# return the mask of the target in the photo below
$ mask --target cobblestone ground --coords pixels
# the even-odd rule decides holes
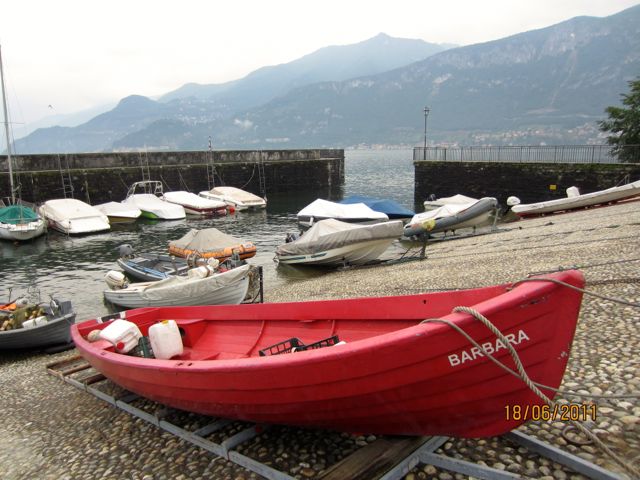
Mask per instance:
[[[580,265],[586,277],[588,291],[640,304],[640,202],[633,202],[609,207],[504,224],[494,233],[428,244],[426,260],[367,268],[343,270],[273,290],[266,289],[266,302],[404,294],[436,289],[467,288],[519,280],[534,272]],[[261,477],[180,440],[46,374],[45,364],[70,355],[73,351],[50,355],[34,353],[0,353],[0,379],[2,418],[0,429],[0,479],[206,479],[248,479]],[[590,399],[573,397],[568,393],[602,395],[640,395],[640,363],[637,347],[640,343],[640,309],[587,295],[584,300],[568,367],[559,399],[563,402],[579,403]],[[298,478],[319,478],[326,468],[377,437],[280,427],[275,427],[240,447],[241,452]],[[439,452],[514,473],[526,478],[577,479],[585,478],[500,437],[474,440],[448,440]],[[640,468],[640,405],[637,398],[594,398],[598,414],[591,427],[598,437],[625,461]],[[520,430],[625,476],[624,470],[593,444],[586,444],[562,421],[528,422]],[[461,479],[469,477],[421,464],[406,475],[406,479]]]

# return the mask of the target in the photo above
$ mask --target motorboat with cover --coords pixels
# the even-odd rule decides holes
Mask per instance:
[[[517,203],[510,208],[514,213],[521,217],[534,216],[578,209],[601,205],[605,205],[634,198],[640,196],[640,180],[637,181],[603,190],[593,192],[581,195],[576,187],[569,187],[567,190],[567,197],[558,199],[529,204],[520,204],[518,200],[514,199],[513,203]]]
[[[375,211],[363,203],[343,204],[322,199],[317,199],[298,212],[297,217],[298,223],[301,228],[309,228],[317,221],[331,218],[345,222],[352,223],[375,223],[389,220],[387,215],[381,212]]]
[[[105,299],[114,304],[128,308],[134,308],[150,306],[182,306],[205,305],[237,304],[243,301],[248,292],[250,264],[222,272],[216,271],[214,267],[209,265],[204,265],[190,270],[187,276],[173,276],[159,281],[135,283],[129,284],[121,272],[113,271],[108,272],[106,279],[109,289],[103,292]]]
[[[171,220],[186,219],[186,213],[182,206],[162,200],[163,192],[162,182],[158,181],[142,181],[132,184],[123,203],[134,206],[141,210],[141,217],[157,220]]]
[[[191,256],[195,256],[203,258],[214,258],[222,262],[228,258],[230,258],[235,250],[242,260],[255,256],[257,250],[254,244],[224,233],[215,228],[201,229],[203,230],[192,229],[179,239],[175,240],[169,242],[169,253],[178,257],[187,258]]]
[[[25,241],[43,235],[46,229],[46,223],[33,209],[21,204],[13,204],[6,206],[0,199],[0,239],[12,241]]]
[[[110,223],[128,223],[135,222],[141,215],[141,210],[134,205],[111,201],[93,206],[95,208],[108,217]]]
[[[165,201],[182,206],[188,215],[209,216],[222,216],[227,214],[227,207],[225,202],[213,199],[207,199],[193,193],[185,191],[172,191],[170,192],[165,192],[162,197]]]
[[[49,227],[68,235],[79,235],[106,231],[110,230],[110,224],[107,216],[94,207],[82,201],[72,198],[65,198],[45,201],[39,208],[40,215],[46,219]]]
[[[408,237],[424,235],[428,235],[440,232],[453,231],[463,228],[474,228],[489,224],[494,213],[497,207],[497,200],[492,197],[484,197],[471,203],[463,204],[448,204],[441,207],[418,214],[413,217],[404,228],[404,235]]]
[[[300,302],[190,307],[145,308],[122,312],[119,319],[97,318],[72,326],[72,336],[79,353],[101,374],[126,390],[175,408],[201,414],[269,424],[284,424],[372,434],[433,435],[473,438],[495,436],[511,431],[526,421],[525,416],[507,416],[504,409],[518,405],[523,409],[546,405],[515,372],[512,347],[530,380],[536,382],[544,394],[553,398],[566,370],[583,294],[584,279],[579,271],[567,270],[514,283],[471,289],[398,296]],[[123,353],[116,341],[102,338],[101,333],[120,319],[131,323],[146,338],[153,327],[172,318],[178,327],[176,354],[162,358],[146,358]],[[473,312],[485,316],[502,334],[497,337]],[[509,369],[504,369],[492,362],[487,353]],[[460,305],[474,310],[462,311]]]
[[[219,186],[207,191],[203,191],[199,192],[199,196],[208,199],[223,201],[230,207],[238,211],[249,210],[257,210],[266,208],[266,199],[241,189],[235,187],[225,186]]]
[[[367,225],[352,224],[333,219],[325,219],[317,222],[298,239],[278,246],[276,250],[276,257],[281,264],[296,264],[334,266],[349,265],[362,265],[377,259],[389,246],[393,241],[401,236],[403,231],[403,222],[398,220]]]
[[[52,298],[50,303],[32,302],[23,297],[0,306],[0,350],[32,349],[71,344],[70,326],[74,323],[76,315],[72,308],[71,302]]]
[[[373,210],[379,212],[386,214],[389,219],[410,218],[415,215],[414,211],[410,210],[396,202],[388,199],[379,199],[365,196],[353,195],[342,200],[338,203],[345,204],[363,203]]]

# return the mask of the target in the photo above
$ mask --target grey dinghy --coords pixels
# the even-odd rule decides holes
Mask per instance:
[[[276,250],[276,255],[279,262],[283,264],[297,264],[330,266],[353,265],[361,265],[376,259],[384,252],[395,239],[400,237],[402,233],[402,221],[383,222],[370,225],[352,224],[333,219],[325,219],[317,222],[297,240],[279,246]]]
[[[492,213],[497,208],[497,200],[492,197],[484,197],[476,201],[465,204],[448,204],[436,209],[427,211],[414,216],[404,228],[404,236],[409,237],[448,231],[463,228],[474,227],[488,223]]]
[[[34,349],[59,345],[71,344],[70,326],[75,322],[76,313],[72,310],[72,305],[70,301],[60,301],[54,300],[55,306],[47,305],[43,306],[47,320],[42,324],[29,328],[20,328],[4,331],[0,331],[0,351],[4,350],[25,349]]]
[[[132,256],[122,256],[117,261],[118,266],[124,270],[127,274],[136,279],[147,282],[161,280],[173,275],[185,275],[189,269],[186,259],[173,257],[174,256],[155,254],[143,254]]]

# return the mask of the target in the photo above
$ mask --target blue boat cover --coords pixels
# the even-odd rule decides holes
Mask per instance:
[[[411,217],[415,215],[415,213],[392,200],[384,199],[380,199],[364,196],[354,195],[346,198],[339,202],[343,204],[363,203],[373,210],[379,212],[385,213],[390,218],[400,218]]]

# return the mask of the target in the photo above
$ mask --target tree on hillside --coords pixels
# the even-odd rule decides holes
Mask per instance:
[[[626,162],[640,162],[640,76],[637,79],[629,82],[630,89],[630,93],[622,95],[622,104],[629,108],[609,106],[604,110],[609,116],[609,120],[604,120],[599,122],[600,129],[604,132],[612,132],[607,140],[610,145],[615,145],[613,152],[617,154],[621,161]]]

